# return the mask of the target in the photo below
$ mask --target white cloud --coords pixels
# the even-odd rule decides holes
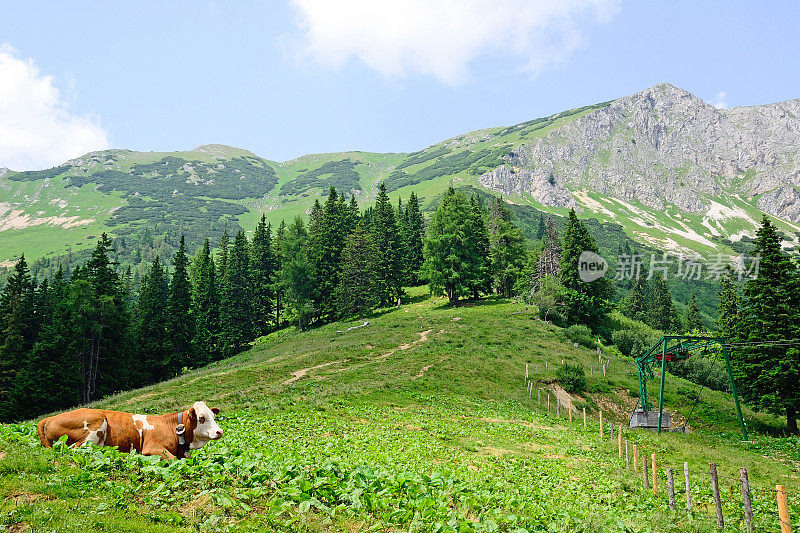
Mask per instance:
[[[726,97],[726,93],[724,91],[720,91],[715,95],[713,106],[718,109],[724,109],[728,108],[728,105]]]
[[[582,45],[584,29],[588,23],[607,22],[619,9],[619,0],[340,0],[291,0],[304,36],[299,50],[336,69],[351,58],[356,58],[387,77],[396,78],[412,73],[429,74],[450,85],[464,81],[468,76],[470,62],[489,53],[495,53],[518,62],[521,69],[535,76],[545,68],[561,61]]]
[[[26,170],[48,168],[88,152],[107,148],[109,144],[107,132],[94,118],[72,115],[68,109],[68,99],[74,99],[74,89],[67,90],[71,98],[65,99],[54,85],[52,76],[41,74],[32,59],[23,59],[8,43],[0,43],[0,167],[7,167],[16,170]]]

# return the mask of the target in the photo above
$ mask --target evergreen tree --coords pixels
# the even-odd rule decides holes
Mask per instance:
[[[491,267],[489,255],[489,238],[486,219],[486,210],[482,201],[477,196],[472,195],[469,200],[469,211],[468,222],[465,228],[465,238],[470,254],[474,259],[464,266],[468,271],[466,277],[470,280],[468,284],[473,298],[477,299],[481,292],[491,292]]]
[[[379,303],[379,298],[377,292],[376,259],[377,257],[371,235],[366,230],[363,225],[359,225],[353,233],[348,236],[345,248],[342,255],[341,279],[336,291],[338,313],[342,316],[361,316]]]
[[[264,214],[254,232],[251,248],[251,277],[253,293],[253,307],[255,331],[257,335],[264,335],[268,333],[274,320],[274,302],[275,298],[274,289],[274,280],[276,269],[276,262],[271,233],[271,225],[267,224]]]
[[[369,227],[376,249],[378,260],[376,268],[377,280],[381,304],[393,304],[402,294],[402,286],[403,278],[401,258],[398,252],[398,229],[395,214],[388,197],[385,184],[381,183],[376,203],[369,222]]]
[[[169,372],[172,366],[172,346],[167,329],[168,317],[169,285],[166,273],[158,255],[156,256],[148,272],[143,277],[136,310],[135,330],[139,355],[139,367],[143,370],[142,375],[147,374],[146,381],[150,383],[154,383],[169,377]],[[141,379],[138,385],[145,384]]]
[[[219,248],[219,256],[217,272],[219,281],[223,284],[225,279],[229,260],[229,255],[230,239],[226,228],[221,237]]]
[[[680,324],[676,317],[676,313],[670,291],[664,276],[656,275],[653,278],[650,294],[646,323],[655,329],[663,331],[667,333],[674,333],[680,330]]]
[[[285,238],[281,239],[282,249],[282,262],[279,274],[279,289],[284,296],[287,308],[293,312],[301,330],[305,330],[315,312],[313,303],[315,294],[313,265],[309,259],[307,251],[308,243],[308,232],[301,217],[297,216],[286,230]]]
[[[193,314],[196,320],[196,333],[193,340],[195,351],[199,356],[198,363],[203,364],[219,358],[219,335],[220,331],[219,310],[219,298],[215,262],[211,254],[209,240],[206,239],[197,260],[198,279],[194,286],[193,305]]]
[[[309,226],[309,244],[308,251],[315,275],[315,306],[322,317],[330,319],[334,317],[336,313],[335,289],[339,282],[340,264],[341,254],[345,244],[349,222],[346,204],[341,202],[335,189],[331,187],[328,197],[324,205],[316,213],[312,210],[311,222]]]
[[[513,214],[502,199],[497,197],[492,199],[490,206],[488,223],[489,241],[489,255],[493,287],[498,294],[505,297],[511,297],[514,287],[524,267],[525,255],[522,232],[513,222]]]
[[[88,319],[93,311],[90,306],[97,300],[87,281],[78,281],[74,284],[67,284],[63,277],[63,270],[59,267],[52,284],[53,320],[45,321],[38,340],[14,382],[11,392],[14,414],[3,418],[8,420],[27,418],[77,405],[81,402],[82,381],[75,355],[85,349],[87,335],[79,333],[92,322]],[[85,292],[85,296],[81,298],[81,292]],[[88,305],[84,305],[84,300],[88,300]]]
[[[361,220],[361,217],[356,197],[352,195],[348,207],[347,213],[348,227],[348,234],[353,232]]]
[[[33,328],[34,286],[24,255],[22,255],[9,278],[0,298],[0,354],[0,420],[12,420],[14,416],[14,407],[12,395],[13,384],[26,360],[27,354],[35,340],[35,332]]]
[[[560,279],[563,286],[573,292],[567,303],[567,314],[569,323],[582,323],[587,325],[596,333],[605,328],[609,306],[607,299],[611,296],[612,289],[609,280],[604,277],[591,282],[584,282],[580,279],[579,270],[579,259],[582,252],[586,251],[597,252],[598,250],[596,242],[589,233],[585,225],[576,217],[575,210],[571,208],[564,231],[563,246],[560,262]]]
[[[649,318],[648,311],[650,299],[650,287],[645,276],[641,275],[633,278],[630,290],[628,294],[622,303],[622,309],[625,315],[636,320],[649,323]]]
[[[425,246],[425,261],[423,270],[433,293],[445,294],[453,306],[460,298],[473,292],[474,288],[480,286],[484,281],[486,256],[479,253],[481,246],[475,231],[475,212],[474,207],[463,193],[451,187],[446,191],[430,223],[428,237]]]
[[[696,293],[692,290],[690,303],[687,307],[686,311],[685,326],[685,332],[690,333],[703,330],[703,325],[697,300]]]
[[[543,213],[539,213],[539,217],[535,232],[534,233],[534,238],[539,241],[543,241],[545,238],[547,232],[544,215]]]
[[[284,257],[283,253],[284,249],[287,230],[285,220],[282,220],[279,226],[274,239],[275,271],[276,272],[274,285],[275,299],[275,324],[276,328],[280,328],[281,324],[281,312],[284,307],[283,299],[282,286],[279,276],[281,270],[284,262]]]
[[[221,318],[221,344],[224,355],[238,352],[243,346],[254,338],[253,317],[250,272],[250,255],[248,242],[242,229],[236,235],[230,253],[222,290],[220,314]]]
[[[420,283],[420,273],[424,260],[424,242],[425,230],[423,217],[421,212],[418,198],[414,192],[412,192],[404,211],[404,238],[406,242],[407,255],[406,262],[406,267],[410,275],[410,283],[416,285]]]
[[[737,287],[730,272],[720,278],[720,288],[718,294],[719,300],[717,326],[719,333],[730,340],[736,338],[739,318],[739,314],[740,302]]]
[[[192,344],[195,333],[195,320],[192,311],[192,289],[188,275],[188,259],[186,252],[184,236],[181,236],[179,247],[173,262],[174,270],[169,288],[169,300],[167,330],[172,346],[172,354],[171,371],[178,371],[185,366],[191,366],[195,364]]]
[[[83,273],[83,278],[88,281],[93,292],[91,297],[84,291],[77,293],[85,299],[83,309],[87,314],[81,315],[87,322],[87,328],[81,329],[83,336],[79,341],[83,347],[77,354],[83,384],[81,394],[84,403],[105,395],[117,392],[128,387],[135,372],[129,338],[131,319],[127,295],[123,292],[119,276],[110,257],[112,250],[112,242],[104,232],[97,243]]]
[[[750,347],[744,346],[731,351],[738,389],[745,400],[775,413],[785,414],[787,421],[787,429],[792,433],[797,433],[797,415],[800,408],[800,351],[796,347],[762,343],[800,337],[800,281],[797,267],[783,251],[781,245],[783,239],[774,225],[765,216],[756,235],[754,255],[760,259],[757,277],[748,280],[745,284],[737,330],[737,341],[761,344]]]

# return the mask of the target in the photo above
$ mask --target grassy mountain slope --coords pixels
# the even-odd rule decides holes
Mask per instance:
[[[232,358],[154,386],[99,401],[96,406],[148,413],[170,412],[201,398],[222,408],[220,423],[226,432],[222,441],[210,443],[190,460],[168,465],[106,451],[43,450],[35,441],[32,423],[0,427],[0,519],[5,525],[28,524],[39,530],[69,531],[87,527],[119,531],[161,530],[271,529],[301,531],[381,530],[498,531],[526,530],[577,531],[712,531],[715,527],[707,476],[708,462],[718,462],[727,524],[742,527],[742,517],[735,478],[739,466],[749,467],[758,527],[765,531],[777,528],[773,494],[763,491],[779,483],[798,494],[800,462],[796,439],[775,439],[754,433],[752,443],[740,443],[731,399],[676,378],[668,380],[667,405],[681,424],[693,407],[692,393],[701,393],[689,424],[694,432],[666,434],[626,431],[625,436],[646,454],[657,453],[660,466],[679,468],[687,460],[693,473],[694,512],[668,512],[662,470],[658,497],[641,489],[641,475],[626,470],[607,434],[601,440],[596,418],[598,409],[617,426],[635,404],[636,372],[629,360],[613,359],[607,377],[598,370],[596,352],[562,341],[560,330],[535,318],[534,310],[512,302],[491,299],[453,309],[418,288],[401,308],[377,311],[366,327],[344,331],[362,321],[329,324],[302,334],[288,328],[258,340],[253,348]],[[589,375],[589,394],[571,397],[576,409],[588,408],[589,428],[585,430],[578,412],[570,424],[563,409],[559,418],[537,403],[537,391],[562,395],[552,371],[563,360],[582,364]],[[750,429],[779,427],[780,421],[745,409]],[[526,361],[536,383],[531,400],[524,391],[522,377]],[[793,495],[790,505],[794,518],[800,513],[800,503]]]
[[[132,243],[142,244],[166,235],[165,241],[172,242],[180,232],[186,234],[190,248],[199,245],[206,236],[216,241],[225,229],[234,232],[239,225],[250,231],[264,212],[273,224],[306,212],[332,186],[345,193],[357,195],[361,204],[368,204],[376,197],[378,182],[385,181],[392,194],[408,198],[412,189],[427,201],[443,192],[450,183],[476,185],[478,175],[502,163],[502,157],[518,146],[582,116],[605,104],[599,104],[504,128],[494,128],[468,133],[410,154],[384,154],[353,152],[309,155],[282,163],[265,160],[247,151],[220,145],[201,146],[191,151],[155,153],[110,150],[92,153],[45,171],[9,172],[0,175],[0,258],[4,266],[24,252],[31,260],[91,248],[100,232],[126,237]]]

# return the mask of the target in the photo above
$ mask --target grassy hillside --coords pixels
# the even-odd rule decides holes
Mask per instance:
[[[427,202],[443,192],[450,183],[477,185],[478,175],[503,163],[503,156],[524,142],[529,141],[607,104],[602,104],[571,110],[506,128],[498,127],[468,133],[410,154],[382,154],[363,152],[313,154],[278,164],[241,149],[219,145],[207,145],[188,151],[158,153],[111,150],[94,152],[49,170],[0,173],[0,268],[23,253],[31,260],[90,249],[101,232],[125,238],[129,246],[163,252],[174,248],[181,233],[186,235],[190,250],[201,245],[206,236],[216,242],[224,230],[234,233],[241,227],[252,231],[263,212],[274,225],[304,213],[332,186],[347,194],[355,194],[362,205],[370,205],[376,196],[378,183],[385,181],[394,198],[408,198],[412,189]]]
[[[740,443],[732,404],[726,395],[705,390],[677,378],[668,380],[667,405],[681,425],[696,403],[687,434],[625,431],[625,437],[648,455],[656,452],[660,466],[679,468],[688,460],[692,471],[694,511],[668,511],[661,469],[658,497],[642,489],[641,475],[627,470],[607,432],[601,440],[597,419],[598,409],[617,427],[636,402],[636,371],[629,360],[612,359],[607,377],[599,371],[595,351],[565,343],[561,330],[537,319],[533,309],[508,301],[491,299],[453,308],[415,288],[401,308],[375,312],[366,327],[344,331],[362,321],[331,324],[303,333],[288,328],[258,340],[247,352],[163,383],[102,400],[96,406],[145,413],[173,412],[201,398],[223,410],[218,420],[227,434],[188,460],[167,464],[105,450],[43,450],[35,440],[33,423],[0,427],[0,522],[16,530],[72,531],[81,528],[118,531],[231,530],[353,531],[357,530],[512,531],[711,531],[715,529],[707,471],[711,460],[719,464],[726,522],[732,531],[743,527],[737,480],[739,466],[749,467],[758,530],[773,531],[778,527],[773,494],[767,491],[779,483],[788,486],[793,520],[800,518],[798,439],[767,437],[754,430],[773,431],[781,421],[745,409],[753,441]],[[564,409],[556,419],[554,399],[548,415],[545,398],[552,393],[566,399],[552,371],[563,360],[579,363],[587,370],[589,393],[571,398],[577,410],[587,407],[589,427],[584,429],[579,410],[570,424]],[[529,400],[522,381],[526,361],[537,384]],[[543,406],[536,403],[541,388]]]

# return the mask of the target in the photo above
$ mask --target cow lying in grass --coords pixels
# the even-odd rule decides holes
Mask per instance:
[[[216,408],[208,408],[204,402],[198,401],[189,409],[181,412],[155,416],[107,410],[83,408],[45,418],[38,423],[37,429],[41,445],[51,448],[53,443],[66,434],[68,445],[82,446],[88,444],[112,446],[123,452],[134,450],[143,455],[159,455],[166,459],[182,458],[190,456],[190,450],[201,449],[208,441],[220,439],[224,432],[216,423],[215,416],[220,410]]]

